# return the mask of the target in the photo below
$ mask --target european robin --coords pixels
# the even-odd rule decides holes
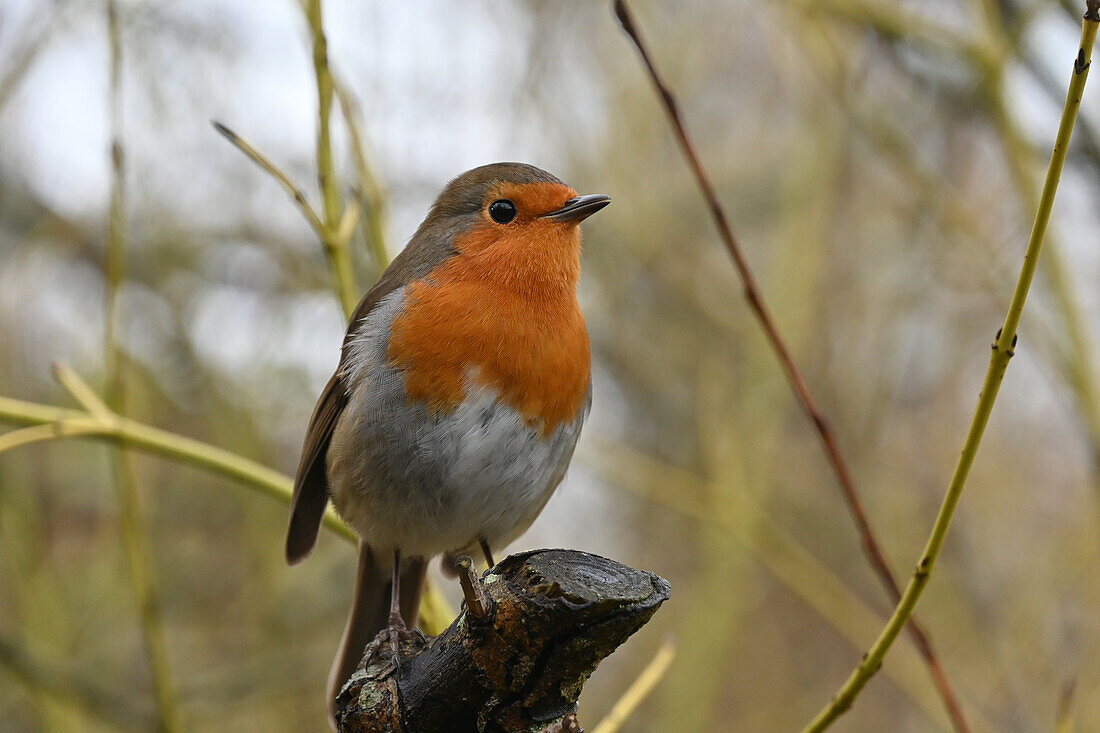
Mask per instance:
[[[440,554],[461,555],[480,547],[492,566],[492,553],[518,537],[535,519],[564,475],[591,403],[590,350],[584,319],[576,297],[580,268],[580,222],[611,202],[607,195],[581,195],[548,172],[522,163],[499,163],[476,168],[455,178],[444,189],[409,242],[359,304],[349,322],[339,365],[324,389],[309,423],[295,482],[286,545],[287,562],[295,564],[311,553],[328,500],[360,537],[358,575],[349,619],[327,686],[329,709],[375,634],[393,645],[409,634],[405,620],[415,625],[428,559]]]

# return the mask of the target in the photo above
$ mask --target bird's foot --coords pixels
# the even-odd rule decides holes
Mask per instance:
[[[409,629],[399,614],[391,614],[387,626],[381,629],[365,650],[362,666],[372,679],[384,679],[398,670],[402,641],[416,650],[422,648],[427,642],[425,635],[416,627]]]

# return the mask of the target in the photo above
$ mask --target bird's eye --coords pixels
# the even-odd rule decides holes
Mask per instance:
[[[488,211],[491,218],[496,222],[500,224],[507,224],[514,220],[517,214],[517,210],[515,205],[511,200],[505,199],[495,200],[489,207]]]

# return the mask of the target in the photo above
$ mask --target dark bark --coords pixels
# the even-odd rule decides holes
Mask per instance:
[[[361,665],[337,698],[337,716],[341,733],[504,733],[541,731],[576,711],[576,703],[585,682],[602,660],[650,619],[671,592],[668,582],[651,573],[630,568],[605,558],[577,551],[539,550],[509,557],[487,572],[481,584],[482,595],[467,582],[464,610],[446,631],[417,650],[411,642],[402,648],[397,673],[385,674],[389,659],[375,657],[366,669]]]

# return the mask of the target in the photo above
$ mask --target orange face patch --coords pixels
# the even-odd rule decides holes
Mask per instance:
[[[453,243],[458,253],[407,288],[405,308],[393,323],[388,352],[391,363],[404,371],[409,399],[427,402],[434,411],[450,411],[464,399],[467,375],[498,392],[502,400],[519,411],[530,425],[538,425],[546,435],[560,424],[575,419],[585,402],[590,376],[590,351],[586,328],[575,294],[579,273],[579,229],[577,224],[538,218],[561,207],[576,192],[559,183],[501,185],[487,197],[486,206],[503,197],[516,203],[517,217],[507,224],[497,224],[482,210],[482,221]]]

